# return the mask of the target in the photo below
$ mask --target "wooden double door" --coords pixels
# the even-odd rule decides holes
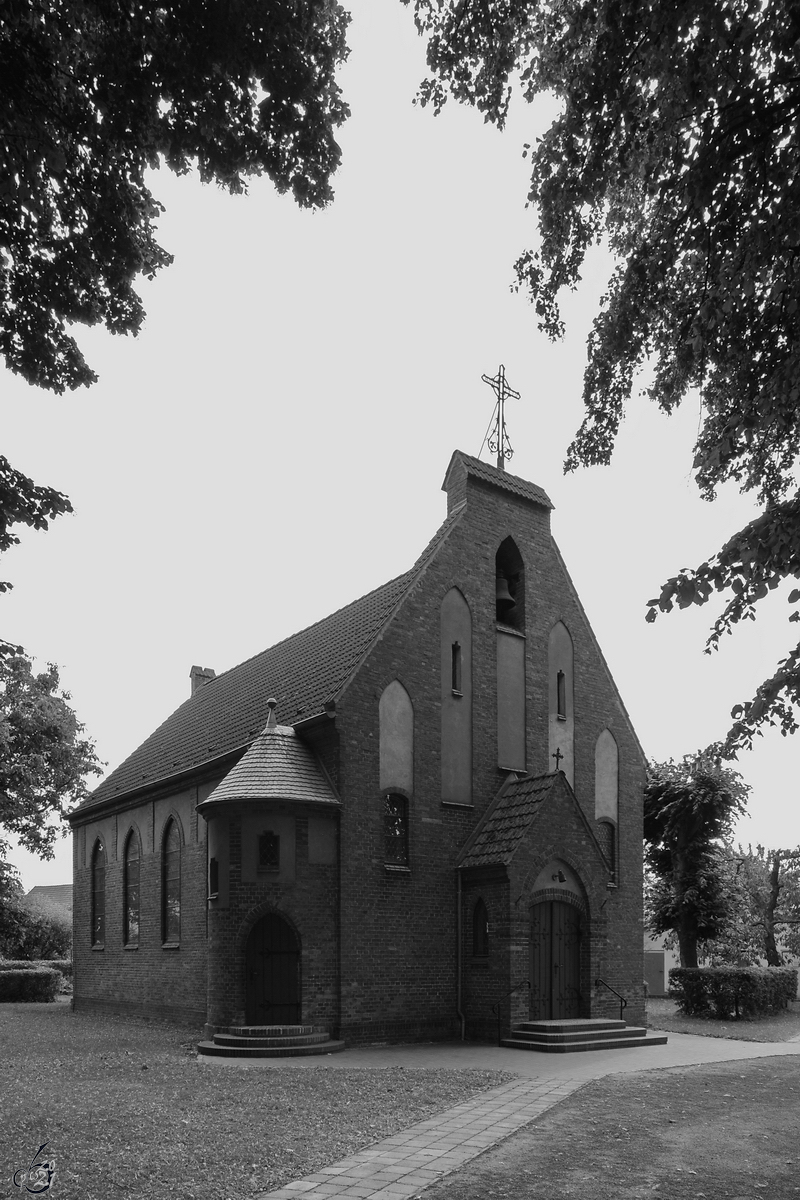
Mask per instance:
[[[576,907],[562,901],[548,900],[533,905],[531,911],[530,964],[531,1002],[530,1017],[535,1020],[553,1020],[577,1018],[581,1016],[581,913]]]
[[[297,1024],[301,1022],[301,960],[299,939],[290,924],[278,914],[271,913],[260,919],[250,932],[246,946],[246,1021],[248,1025]]]

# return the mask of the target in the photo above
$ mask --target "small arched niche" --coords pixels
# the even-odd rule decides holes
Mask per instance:
[[[501,544],[497,550],[495,560],[496,590],[496,618],[497,622],[521,632],[525,632],[525,572],[523,559],[513,538],[509,536]]]
[[[584,900],[584,891],[582,883],[573,868],[562,859],[554,857],[543,866],[535,879],[532,890],[534,896],[539,893],[556,891],[566,893]]]

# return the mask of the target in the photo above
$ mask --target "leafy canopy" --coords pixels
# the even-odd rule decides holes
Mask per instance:
[[[30,383],[59,393],[97,380],[72,334],[74,324],[103,325],[113,333],[138,333],[145,314],[134,284],[139,275],[151,278],[172,259],[156,241],[156,222],[163,209],[146,182],[146,170],[164,165],[181,175],[195,165],[201,178],[239,194],[250,176],[267,175],[281,194],[289,191],[300,206],[322,206],[332,198],[331,178],[341,158],[334,132],[348,114],[334,75],[347,54],[345,35],[349,17],[336,0],[116,0],[4,0],[0,25],[0,360]],[[52,488],[40,487],[1,459],[0,464],[0,552],[7,547],[8,528],[21,522],[44,530],[49,520],[72,509],[67,498]]]
[[[540,242],[516,263],[517,283],[531,294],[542,329],[555,338],[563,332],[558,294],[577,285],[588,247],[604,239],[618,262],[590,334],[584,389],[586,416],[568,453],[567,468],[608,462],[638,372],[647,360],[654,374],[645,394],[669,414],[696,388],[703,404],[693,466],[702,495],[711,500],[720,486],[731,480],[760,503],[762,514],[705,563],[679,571],[649,604],[648,621],[678,605],[704,604],[715,591],[729,598],[706,646],[709,651],[741,620],[754,618],[757,603],[784,579],[800,577],[800,498],[796,473],[800,423],[800,86],[798,59],[800,6],[768,0],[693,0],[679,5],[613,0],[413,0],[418,27],[426,38],[430,77],[422,86],[422,101],[440,107],[449,94],[477,108],[502,127],[515,83],[528,102],[546,91],[561,100],[561,112],[533,149],[529,198],[538,213]],[[752,700],[734,708],[726,753],[751,745],[754,731],[765,721],[794,733],[800,692],[800,645],[791,650]]]
[[[759,965],[764,961],[770,966],[785,965],[786,958],[796,961],[800,953],[800,847],[793,849],[767,849],[762,846],[744,848],[726,844],[723,850],[721,863],[723,885],[730,900],[730,919],[725,929],[707,950],[715,966],[721,963]]]
[[[93,744],[82,737],[83,729],[69,703],[69,694],[60,691],[58,669],[51,664],[46,671],[35,674],[27,657],[8,655],[0,658],[0,830],[14,833],[25,848],[43,858],[51,858],[58,831],[52,820],[61,818],[90,794],[84,777],[102,772]],[[6,870],[0,870],[0,884],[14,888]],[[4,858],[8,844],[0,836],[0,859]]]
[[[319,206],[332,198],[330,179],[341,155],[333,133],[347,114],[334,73],[346,55],[345,32],[349,18],[335,0],[233,0],[120,0],[102,5],[93,0],[6,0],[0,29],[0,356],[29,382],[60,392],[96,380],[69,330],[74,323],[103,324],[112,332],[136,333],[145,315],[133,284],[138,275],[152,276],[171,259],[155,241],[155,222],[162,209],[145,182],[145,171],[163,164],[182,175],[195,163],[201,179],[241,193],[249,176],[266,173],[280,192],[290,191],[300,206]]]
[[[737,772],[712,760],[708,755],[685,756],[680,762],[650,763],[644,797],[643,832],[645,843],[645,863],[650,879],[646,897],[647,921],[654,934],[674,932],[680,946],[681,966],[697,966],[698,942],[715,939],[725,930],[731,914],[731,896],[724,886],[722,866],[722,841],[730,835],[735,816],[744,811],[749,789]]]

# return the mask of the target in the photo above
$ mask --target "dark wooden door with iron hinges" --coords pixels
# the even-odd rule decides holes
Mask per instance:
[[[578,909],[562,901],[543,901],[531,907],[530,967],[530,1017],[535,1020],[553,1020],[578,1018],[580,1014],[580,965],[581,915]]]
[[[301,965],[299,940],[289,923],[278,914],[268,914],[259,920],[250,933],[246,947],[246,1021],[248,1025],[298,1024],[301,1020]]]

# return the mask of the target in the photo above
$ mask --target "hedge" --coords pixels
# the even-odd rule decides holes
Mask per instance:
[[[20,970],[49,969],[54,969],[58,971],[66,978],[71,978],[73,966],[71,959],[33,960],[8,960],[0,958],[0,972]]]
[[[0,1002],[54,1002],[63,978],[58,970],[36,967],[32,970],[26,968],[0,971]]]
[[[797,996],[798,972],[794,967],[709,967],[705,968],[674,968],[669,971],[670,993],[677,1001],[679,1011],[690,1016],[708,1016],[723,1019],[751,1018],[768,1014],[783,1008]]]

